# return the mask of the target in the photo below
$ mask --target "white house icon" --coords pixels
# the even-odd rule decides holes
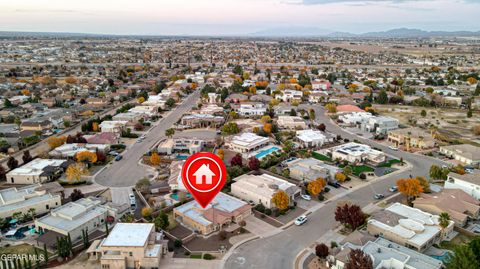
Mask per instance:
[[[209,167],[209,164],[203,164],[193,175],[195,176],[196,180],[196,184],[212,184],[212,177],[216,174],[212,172]],[[203,183],[203,179],[205,178],[205,183]]]

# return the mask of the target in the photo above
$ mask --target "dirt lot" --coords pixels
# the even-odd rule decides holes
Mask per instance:
[[[421,127],[433,125],[436,126],[440,134],[448,136],[449,139],[464,139],[479,143],[480,143],[480,137],[473,134],[472,127],[476,125],[480,125],[480,113],[474,112],[472,118],[467,118],[465,110],[442,108],[430,108],[407,106],[393,105],[374,105],[375,109],[382,115],[397,118],[400,122],[401,125],[410,126],[413,120],[415,121],[417,126]],[[427,113],[425,117],[421,116],[421,110],[425,110]]]

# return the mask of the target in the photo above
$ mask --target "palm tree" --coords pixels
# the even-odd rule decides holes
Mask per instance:
[[[28,214],[32,219],[33,221],[36,215],[36,210],[35,208],[32,208],[28,209]]]
[[[20,212],[16,212],[12,214],[12,218],[17,220],[18,222],[21,217],[22,213]]]
[[[448,213],[444,212],[439,215],[439,224],[444,230],[450,223],[450,217]]]

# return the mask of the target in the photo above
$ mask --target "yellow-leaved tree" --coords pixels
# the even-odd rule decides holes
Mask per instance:
[[[52,136],[47,139],[47,142],[51,150],[56,148],[62,145],[66,142],[66,137],[64,136],[56,137]]]
[[[84,164],[78,163],[74,163],[70,165],[69,165],[65,173],[66,175],[67,180],[72,183],[80,181],[80,180],[83,175],[88,175],[88,171],[85,166]]]
[[[161,163],[161,159],[158,153],[157,152],[153,152],[150,157],[149,159],[151,164],[157,166]]]
[[[97,162],[97,154],[93,152],[89,151],[83,151],[78,153],[77,153],[75,157],[77,161],[77,162],[88,163],[92,164]]]
[[[287,209],[290,203],[290,199],[286,192],[285,192],[281,190],[274,194],[272,198],[272,202],[278,209],[283,210]]]

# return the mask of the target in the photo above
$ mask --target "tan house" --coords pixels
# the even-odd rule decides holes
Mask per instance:
[[[173,209],[174,218],[185,226],[204,235],[220,230],[221,227],[225,227],[233,223],[237,223],[252,214],[252,208],[249,204],[227,194],[220,192],[214,199],[208,207],[202,208],[195,200]]]
[[[396,147],[404,146],[407,151],[413,148],[416,149],[426,149],[435,147],[436,143],[432,135],[428,132],[416,127],[412,127],[410,128],[398,129],[388,132],[388,138],[387,136],[388,141],[394,143]]]
[[[463,227],[466,225],[469,218],[478,219],[480,212],[479,202],[462,190],[458,189],[444,189],[441,193],[429,194],[421,194],[413,203],[414,207],[429,213],[439,215],[444,212],[448,213],[450,217],[458,227]]]
[[[450,220],[448,226],[444,228],[439,225],[439,216],[427,213],[419,209],[410,207],[399,203],[395,203],[385,209],[373,214],[371,218],[367,223],[367,229],[368,233],[374,236],[379,236],[411,249],[422,252],[430,247],[443,241],[453,230],[454,222]]]
[[[164,240],[163,233],[156,233],[154,224],[150,223],[117,223],[107,237],[102,240],[95,240],[87,251],[90,260],[99,260],[102,269],[119,269],[134,268],[155,269],[159,268],[160,260],[168,252],[167,240]]]

